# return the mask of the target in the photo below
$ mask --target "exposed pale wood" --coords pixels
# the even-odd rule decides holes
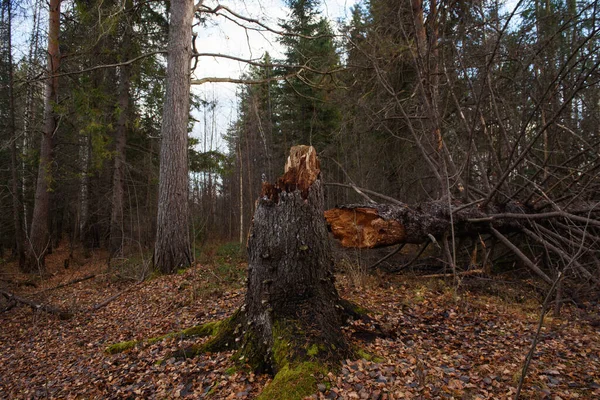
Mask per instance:
[[[406,232],[403,225],[393,219],[387,221],[379,216],[377,210],[369,208],[341,209],[336,208],[325,211],[325,217],[330,226],[335,237],[339,239],[344,247],[363,248],[372,248],[391,245],[398,243],[402,243],[406,238]]]
[[[298,145],[291,148],[289,156],[285,165],[285,173],[274,184],[263,182],[261,194],[261,198],[265,198],[277,203],[279,202],[279,196],[282,192],[293,193],[296,189],[300,191],[303,198],[307,198],[309,189],[320,175],[320,163],[316,155],[315,149],[311,146]]]

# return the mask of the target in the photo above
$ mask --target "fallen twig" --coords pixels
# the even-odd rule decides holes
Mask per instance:
[[[547,294],[543,304],[536,332],[534,336],[528,353],[525,360],[519,381],[516,394],[515,396],[515,400],[519,399],[526,375],[538,342],[540,334],[543,324],[546,312],[548,311],[548,305],[553,292],[557,285],[561,280],[563,276],[563,272],[559,272],[557,279],[553,283],[550,289]]]
[[[44,289],[36,294],[39,294],[54,290],[61,288],[77,283],[97,277],[96,276],[96,274],[91,274],[80,278],[74,279],[70,281],[51,288]]]
[[[417,260],[418,260],[425,250],[429,245],[430,242],[425,242],[421,247],[418,253],[406,264],[402,266],[391,271],[389,272],[398,272],[409,267],[410,266]]]
[[[37,287],[37,284],[34,282],[29,280],[23,281],[19,281],[13,280],[9,278],[0,278],[0,281],[10,284],[13,284],[19,286],[24,286]]]
[[[374,268],[376,267],[383,262],[399,252],[399,250],[400,252],[405,245],[404,243],[399,245],[398,246],[395,250],[394,250],[388,254],[377,261],[373,264],[368,267],[369,270]]]
[[[133,285],[119,292],[114,295],[109,297],[100,303],[97,304],[93,307],[92,307],[91,311],[96,311],[106,306],[111,302],[118,298],[125,293],[140,285],[144,280],[142,279],[137,282]]]
[[[33,301],[17,296],[12,293],[0,290],[0,294],[2,295],[10,301],[12,300],[22,304],[27,305],[34,310],[38,310],[55,315],[56,315],[61,319],[70,319],[73,315],[71,312],[59,309],[49,305],[37,303]]]
[[[481,269],[477,269],[473,270],[460,272],[456,272],[456,276],[466,276],[479,274],[483,274],[485,270]],[[419,278],[438,278],[453,277],[455,274],[453,273],[445,273],[441,274],[435,274],[419,276]]]

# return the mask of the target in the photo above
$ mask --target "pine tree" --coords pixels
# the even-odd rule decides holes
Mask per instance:
[[[288,4],[290,11],[290,17],[282,26],[286,33],[280,41],[286,48],[285,63],[291,67],[283,69],[286,73],[302,68],[296,77],[287,80],[280,86],[276,105],[278,124],[278,142],[282,143],[280,152],[283,156],[291,145],[299,144],[314,145],[321,153],[331,141],[333,134],[339,129],[340,111],[333,101],[337,85],[336,79],[332,71],[338,68],[340,64],[332,31],[327,20],[319,15],[318,8],[319,4],[318,0],[290,0]]]

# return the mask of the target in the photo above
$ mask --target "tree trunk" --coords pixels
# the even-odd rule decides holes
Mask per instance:
[[[12,3],[5,0],[7,16],[7,36],[8,62],[8,91],[9,109],[8,124],[11,140],[11,184],[12,194],[13,214],[15,234],[15,251],[20,267],[24,262],[24,238],[23,229],[21,221],[21,196],[19,188],[17,152],[17,148],[16,144],[18,138],[16,128],[15,106],[14,85],[14,74],[12,52]]]
[[[352,313],[349,303],[340,298],[334,284],[333,263],[326,225],[323,215],[323,192],[318,161],[314,147],[296,146],[291,151],[284,175],[274,184],[263,183],[262,195],[258,200],[248,240],[248,284],[245,303],[240,310],[222,324],[216,336],[202,348],[210,351],[238,348],[239,352],[236,357],[256,370],[276,373],[271,389],[265,388],[266,392],[280,390],[275,388],[287,378],[306,383],[305,388],[299,383],[284,395],[288,399],[300,399],[315,392],[314,376],[324,371],[327,365],[334,365],[353,354],[340,329],[348,312]]]
[[[28,193],[32,186],[32,182],[29,178],[27,158],[29,150],[31,149],[31,141],[37,125],[37,102],[39,91],[39,84],[33,83],[26,85],[24,110],[22,118],[23,132],[21,154],[21,168],[22,172],[21,177],[21,191],[23,196],[22,209],[22,216],[24,235],[29,226],[30,214],[30,210],[27,203]],[[26,63],[26,77],[27,81],[35,81],[39,68],[36,61],[38,59],[39,51],[40,34],[41,0],[36,0],[33,4],[33,20],[31,26],[31,34],[29,38],[29,48]]]
[[[110,226],[110,251],[111,257],[119,255],[123,249],[124,232],[123,231],[123,203],[124,193],[125,155],[128,113],[130,100],[130,66],[122,66],[120,69],[120,89],[118,105],[119,110],[119,114],[115,136],[115,153],[112,192],[112,202]],[[125,32],[123,48],[128,48],[129,41],[129,32]]]
[[[188,208],[188,181],[187,130],[189,119],[190,74],[191,41],[193,12],[193,2],[189,0],[173,0],[171,4],[167,66],[166,93],[161,131],[162,139],[160,156],[159,193],[157,219],[157,231],[153,261],[156,269],[164,273],[171,273],[182,267],[190,265],[192,261],[190,246]]]
[[[573,223],[588,224],[590,230],[600,228],[600,222],[597,218],[598,214],[593,205],[578,210],[564,211],[538,212],[517,202],[512,202],[502,205],[490,205],[483,209],[474,204],[466,205],[454,205],[451,220],[447,202],[443,200],[408,206],[401,203],[387,204],[347,205],[325,211],[325,217],[332,232],[344,247],[363,248],[373,248],[405,243],[420,244],[431,240],[431,238],[441,239],[453,222],[456,235],[472,235],[492,233],[492,228],[502,232],[524,232],[533,224],[569,219]]]
[[[489,205],[483,209],[474,204],[454,205],[451,218],[446,201],[437,201],[411,206],[398,202],[391,204],[347,205],[325,211],[325,217],[333,234],[344,247],[371,248],[407,243],[419,244],[431,241],[447,241],[446,236],[452,228],[457,236],[476,237],[480,235],[488,235],[490,240],[497,240],[510,250],[520,262],[549,285],[553,285],[553,280],[537,264],[536,260],[543,254],[552,253],[560,258],[565,265],[573,265],[585,278],[595,285],[600,287],[600,280],[586,267],[598,251],[596,244],[598,238],[597,233],[600,226],[600,214],[595,208],[595,204],[589,204],[582,208],[564,211],[539,212],[518,202],[511,202],[501,205]],[[527,254],[503,234],[508,233],[522,234],[536,242],[541,247],[537,252],[528,246]],[[588,241],[585,245],[575,243],[568,239],[570,229],[585,229],[584,240]],[[561,227],[563,221],[568,222],[567,230]]]
[[[293,147],[284,176],[274,185],[264,184],[261,197],[258,201],[248,242],[249,266],[249,277],[246,298],[247,321],[251,326],[251,334],[246,336],[246,341],[252,342],[254,352],[248,355],[255,363],[267,359],[267,366],[277,372],[288,363],[295,361],[306,361],[311,359],[306,350],[315,345],[329,361],[337,361],[349,351],[341,331],[342,315],[338,310],[340,299],[334,284],[333,263],[326,225],[323,216],[323,193],[318,162],[314,148],[306,146]],[[287,350],[277,343],[279,337],[284,337],[293,344]]]
[[[32,218],[28,253],[22,269],[26,272],[34,272],[44,270],[44,258],[49,246],[49,231],[48,226],[49,222],[50,194],[52,178],[51,172],[53,159],[54,137],[57,126],[56,116],[53,109],[57,100],[58,88],[58,79],[57,74],[60,64],[60,55],[58,42],[60,26],[60,8],[61,0],[50,0],[49,7],[48,48],[48,75],[45,86],[44,107],[44,127],[42,135],[41,148],[34,207]]]

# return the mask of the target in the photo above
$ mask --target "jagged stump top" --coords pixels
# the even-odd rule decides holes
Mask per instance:
[[[275,184],[267,183],[263,183],[261,195],[262,198],[267,198],[275,203],[279,203],[279,194],[282,192],[292,192],[296,190],[301,191],[303,199],[307,199],[308,191],[312,184],[319,178],[320,172],[320,163],[317,157],[316,151],[313,146],[299,145],[291,148],[289,156],[285,165],[284,175],[279,178]]]

